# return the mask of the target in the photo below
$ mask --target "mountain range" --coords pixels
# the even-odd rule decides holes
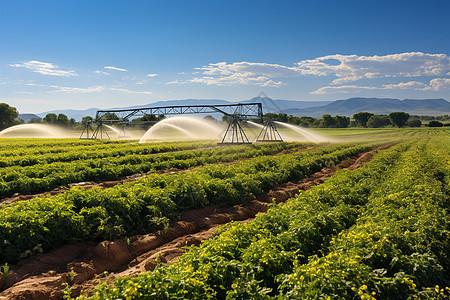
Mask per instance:
[[[403,111],[413,115],[439,115],[450,114],[450,103],[444,99],[406,99],[402,100],[387,98],[351,98],[343,100],[329,101],[302,101],[274,99],[259,96],[251,99],[239,102],[240,103],[247,103],[262,102],[264,112],[285,113],[289,115],[320,117],[325,114],[351,116],[356,113],[365,111],[377,114],[388,114],[395,111]],[[174,100],[160,101],[144,105],[105,109],[105,110],[116,109],[130,109],[148,107],[175,106],[176,105],[193,105],[234,104],[238,103],[219,99],[185,99],[183,100]],[[48,113],[63,114],[78,121],[85,116],[90,116],[94,117],[98,108],[92,108],[84,110],[76,110],[70,109],[49,111],[35,114],[42,118]],[[24,116],[24,114],[18,116]]]
[[[411,99],[404,99],[404,100],[385,98],[352,98],[345,100],[338,100],[323,106],[304,108],[306,109],[294,108],[286,109],[283,111],[289,115],[320,117],[325,114],[351,116],[356,113],[361,112],[370,112],[376,114],[388,114],[392,112],[399,111],[407,112],[411,115],[439,115],[450,114],[450,103],[444,99],[425,99],[421,100]]]

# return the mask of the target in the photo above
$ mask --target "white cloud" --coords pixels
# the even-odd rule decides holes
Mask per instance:
[[[280,81],[276,82],[272,80],[270,80],[268,81],[263,84],[262,85],[262,86],[273,87],[278,87],[284,84]]]
[[[438,76],[445,75],[450,69],[450,57],[445,54],[431,54],[419,52],[404,53],[381,56],[338,55],[339,54],[320,57],[310,60],[304,60],[297,63],[297,67],[302,75],[309,75],[324,76],[331,75],[339,77],[333,81],[332,84],[340,84],[366,78],[370,79],[388,77],[407,77],[430,76]]]
[[[106,66],[103,68],[107,69],[114,70],[118,71],[127,72],[128,70],[121,68],[119,68],[111,66]]]
[[[173,80],[175,81],[166,82],[165,84],[167,85],[178,84],[183,84],[187,82],[177,81],[179,80]]]
[[[116,91],[127,93],[134,94],[147,94],[145,95],[153,94],[152,92],[148,91],[133,91],[121,88],[111,88],[111,90]]]
[[[446,90],[450,90],[450,78],[435,78],[430,81],[429,87],[428,87],[423,90],[430,90],[439,91]]]
[[[86,88],[69,87],[59,86],[48,86],[55,89],[55,90],[48,93],[52,93],[60,92],[67,93],[85,93],[100,92],[106,88],[103,86],[94,86]]]
[[[422,83],[417,81],[401,82],[397,84],[386,84],[379,87],[369,86],[347,85],[335,86],[335,85],[323,87],[320,88],[315,91],[311,92],[311,94],[322,94],[345,93],[354,93],[358,92],[362,90],[381,90],[400,89],[404,89],[426,91],[435,91],[450,90],[450,79],[444,78],[435,78],[430,81],[429,84]]]
[[[25,85],[32,86],[47,87],[46,85],[38,84],[30,83],[28,83]]]
[[[235,73],[228,76],[212,77],[214,76],[197,77],[187,82],[198,83],[202,83],[208,85],[228,86],[237,85],[257,85],[262,86],[266,83],[270,81],[268,77],[262,76],[257,76],[257,77],[252,74],[246,73]]]
[[[148,74],[145,76],[150,77],[155,77],[159,75],[157,74]]]
[[[410,81],[408,82],[401,82],[397,84],[389,84],[383,85],[383,89],[407,89],[422,90],[422,89],[427,87],[428,86],[424,83],[415,81]]]
[[[101,75],[110,75],[110,73],[99,70],[95,70],[97,71],[94,71],[94,73]]]
[[[354,81],[361,79],[361,77],[355,76],[347,76],[349,77],[344,77],[336,79],[335,79],[330,83],[334,85],[341,84],[342,84]]]
[[[196,69],[201,71],[202,77],[196,77],[186,82],[201,83],[209,85],[227,86],[240,85],[254,85],[261,86],[278,87],[284,84],[280,81],[273,81],[274,78],[299,76],[301,74],[293,67],[288,67],[277,64],[262,63],[240,62],[229,64],[225,62],[221,62],[217,63],[211,63],[208,65]]]
[[[300,61],[292,66],[286,66],[278,64],[242,62],[228,63],[224,62],[214,63],[198,68],[202,75],[187,81],[189,82],[223,86],[242,85],[275,86],[280,86],[284,83],[276,79],[285,77],[308,76],[332,76],[336,77],[330,85],[343,85],[347,87],[352,86],[344,84],[362,79],[371,79],[393,77],[442,76],[450,73],[450,57],[445,54],[433,54],[418,52],[410,52],[380,56],[376,55],[372,56],[344,55],[337,54],[320,57],[313,59]],[[390,88],[410,88],[417,89],[423,87],[416,83],[409,84]],[[323,91],[332,90],[346,90],[342,88],[331,89],[325,86]]]
[[[9,66],[14,67],[20,67],[28,69],[34,72],[39,73],[43,75],[63,76],[67,77],[74,76],[78,76],[76,72],[72,70],[67,71],[59,69],[59,66],[51,63],[42,62],[38,61],[29,61],[24,63],[18,64],[12,64]]]
[[[317,90],[310,93],[311,94],[324,94],[343,93],[356,93],[362,90],[377,90],[381,88],[367,86],[347,85],[343,85],[341,86],[330,86],[322,87]]]
[[[201,68],[196,68],[199,70],[203,70],[203,74],[208,75],[230,75],[238,73],[242,74],[253,75],[261,75],[266,76],[272,78],[298,76],[299,74],[298,70],[295,69],[297,68],[284,66],[278,64],[260,63],[240,62],[229,64],[225,62],[219,62],[221,63],[210,64]]]

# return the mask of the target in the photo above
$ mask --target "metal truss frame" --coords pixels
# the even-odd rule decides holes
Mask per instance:
[[[128,122],[130,118],[135,116],[152,115],[194,114],[203,113],[221,113],[230,116],[237,116],[242,119],[258,119],[262,120],[263,115],[261,103],[254,103],[244,104],[238,103],[240,104],[220,105],[198,105],[176,106],[154,107],[130,109],[108,110],[98,110],[94,122],[109,122],[113,123]],[[118,120],[107,119],[108,114],[114,114],[120,119]]]
[[[86,124],[79,139],[102,139],[105,135],[109,140],[109,136],[104,128],[103,123],[113,123],[125,125],[135,123],[130,121],[131,118],[146,115],[171,115],[209,113],[221,113],[229,117],[229,123],[222,140],[220,144],[251,144],[240,124],[244,120],[254,119],[263,122],[263,116],[262,103],[237,103],[239,104],[219,105],[196,105],[176,106],[154,107],[128,109],[106,110],[100,110],[96,112],[96,116],[94,120]],[[266,120],[265,125],[258,136],[257,141],[282,141],[281,136],[271,120]],[[113,113],[119,119],[108,119]],[[98,125],[94,131],[92,125]]]
[[[258,142],[282,142],[283,140],[280,134],[276,128],[273,122],[274,121],[270,119],[266,119],[263,127],[256,140]]]
[[[251,143],[248,139],[244,131],[240,125],[240,123],[242,120],[235,116],[233,116],[229,124],[222,140],[219,144],[220,145],[231,144],[251,144]],[[228,136],[229,140],[230,141],[226,141]]]

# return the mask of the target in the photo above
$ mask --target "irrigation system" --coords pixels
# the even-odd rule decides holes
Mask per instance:
[[[248,144],[252,143],[248,139],[241,125],[242,122],[254,120],[264,124],[264,125],[256,141],[261,142],[269,142],[282,141],[281,136],[277,130],[272,120],[263,118],[262,103],[255,103],[220,105],[195,105],[173,106],[137,108],[131,109],[103,110],[96,111],[95,119],[86,124],[81,134],[80,139],[97,139],[110,138],[104,126],[106,124],[115,124],[124,126],[131,125],[143,124],[143,122],[133,122],[130,118],[148,115],[160,116],[173,115],[180,115],[206,113],[220,113],[226,116],[228,124],[221,142],[218,144]],[[156,123],[150,121],[144,123]]]

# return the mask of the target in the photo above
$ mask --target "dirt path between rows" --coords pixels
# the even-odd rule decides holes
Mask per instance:
[[[54,189],[50,191],[34,194],[27,194],[25,195],[17,193],[10,197],[0,199],[0,207],[3,205],[18,201],[24,201],[32,199],[38,197],[44,197],[56,195],[66,192],[73,186],[79,186],[85,189],[90,189],[96,187],[103,189],[112,187],[116,185],[137,180],[141,178],[147,177],[147,174],[143,173],[141,174],[135,174],[124,177],[118,180],[98,182],[90,181],[74,183],[67,184],[66,186],[61,186]],[[284,150],[278,153],[272,154],[273,156],[310,150],[314,148],[318,147],[318,145],[308,145],[296,148]],[[156,173],[161,174],[175,174],[181,172],[187,172],[200,167],[205,166],[203,165],[182,170],[178,169],[171,169],[155,171]],[[252,158],[245,158],[230,162],[218,162],[214,164],[221,164],[230,165]],[[151,154],[156,155],[161,153]]]
[[[397,144],[391,143],[361,154],[354,158],[343,161],[331,168],[325,168],[309,177],[296,182],[289,182],[281,185],[274,191],[262,194],[245,204],[236,206],[215,205],[182,213],[180,221],[175,221],[171,223],[168,230],[152,234],[135,236],[128,239],[120,239],[98,243],[90,242],[67,244],[57,249],[25,259],[14,265],[10,266],[10,272],[5,280],[0,280],[0,288],[5,289],[0,294],[0,299],[62,299],[64,284],[70,284],[72,296],[77,296],[83,290],[88,292],[102,280],[125,276],[134,276],[142,272],[153,270],[158,263],[172,262],[184,253],[183,247],[187,245],[199,245],[202,241],[210,238],[217,233],[217,227],[232,220],[236,221],[249,222],[260,212],[266,212],[268,208],[267,204],[273,201],[282,202],[298,194],[299,190],[306,190],[315,185],[320,184],[338,170],[346,168],[352,170],[358,168],[363,164],[372,160],[373,154]]]

